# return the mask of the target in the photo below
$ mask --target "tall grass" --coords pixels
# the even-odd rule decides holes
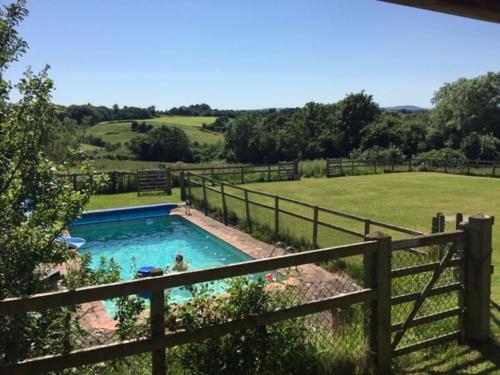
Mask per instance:
[[[324,177],[326,174],[326,159],[316,159],[314,160],[306,160],[300,161],[299,166],[299,172],[301,176],[306,178],[315,177],[315,178],[320,177]]]

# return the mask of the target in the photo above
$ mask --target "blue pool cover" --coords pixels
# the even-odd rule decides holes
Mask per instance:
[[[169,215],[171,210],[177,207],[177,204],[166,203],[168,204],[161,204],[112,209],[89,211],[83,213],[81,218],[75,221],[70,225],[74,226],[76,225],[93,224],[108,222],[115,222],[135,219],[139,219],[164,216]]]

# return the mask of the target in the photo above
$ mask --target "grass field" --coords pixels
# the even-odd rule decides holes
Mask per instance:
[[[110,208],[126,207],[142,205],[165,203],[176,203],[180,202],[180,192],[178,188],[172,190],[172,195],[158,194],[144,194],[138,197],[136,192],[107,195],[98,195],[92,196],[90,201],[86,209],[89,210],[94,210]]]
[[[165,125],[178,127],[185,131],[191,142],[197,142],[201,144],[214,144],[223,140],[223,134],[203,129],[202,126],[203,123],[209,124],[214,122],[217,117],[195,116],[162,116],[157,118],[142,120],[136,120],[140,123],[143,121],[154,126],[158,126]],[[134,137],[138,135],[138,133],[131,131],[131,124],[132,120],[128,121],[110,122],[102,122],[90,127],[87,131],[87,135],[98,136],[106,142],[113,144],[129,142]]]
[[[440,211],[451,217],[458,211],[468,215],[479,213],[485,213],[496,216],[500,216],[500,180],[491,178],[462,176],[420,172],[333,178],[304,179],[296,182],[282,182],[247,184],[249,188],[298,199],[322,206],[355,214],[418,230],[430,232],[431,217]],[[498,324],[499,313],[495,311],[495,320],[491,323],[496,340],[477,348],[452,344],[402,357],[395,362],[399,372],[418,374],[430,373],[443,374],[468,373],[481,373],[488,374],[499,373],[500,363],[500,349],[498,342],[500,331]],[[175,188],[172,196],[149,196],[139,197],[134,193],[100,196],[93,197],[89,209],[179,201],[179,191]],[[493,251],[493,260],[496,270],[500,269],[500,228],[497,224],[494,228]],[[500,279],[498,271],[492,277],[492,298],[500,302]],[[301,231],[302,226],[285,221],[294,231]],[[449,229],[454,229],[454,222],[447,223]],[[228,200],[229,209],[235,200]]]
[[[306,179],[295,182],[283,182],[252,184],[248,185],[249,188],[299,199],[311,203],[351,213],[421,231],[430,232],[432,216],[441,211],[446,215],[453,216],[458,212],[468,215],[483,213],[500,217],[500,180],[495,178],[462,176],[445,174],[419,172],[332,178]],[[495,268],[500,270],[500,225],[494,225],[493,253]],[[492,277],[492,293],[496,301],[500,301],[500,273],[498,270]],[[454,229],[454,222],[448,222],[448,228]]]
[[[168,166],[173,170],[177,170],[181,168],[185,169],[190,167],[195,168],[203,168],[223,166],[237,166],[241,164],[226,163],[222,161],[214,161],[203,163],[189,163],[179,162],[175,163],[167,162],[150,161],[130,160],[121,160],[100,158],[98,159],[92,160],[92,164],[95,169],[101,171],[124,171],[135,172],[141,169],[154,169]],[[75,173],[79,171],[78,167],[73,169]],[[89,145],[84,146],[95,147]]]

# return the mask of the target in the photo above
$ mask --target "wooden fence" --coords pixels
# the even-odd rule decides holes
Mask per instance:
[[[252,165],[239,166],[200,168],[189,168],[172,172],[179,177],[179,185],[181,185],[181,176],[188,173],[203,176],[208,176],[212,178],[229,182],[236,184],[243,184],[251,182],[264,182],[290,180],[300,180],[299,165],[299,160],[274,164]]]
[[[182,200],[188,198],[199,206],[206,216],[211,208],[220,209],[222,213],[222,221],[227,225],[230,221],[231,214],[237,216],[239,221],[244,222],[251,231],[254,224],[268,226],[273,231],[275,239],[282,239],[281,236],[291,235],[286,227],[293,227],[294,231],[299,232],[303,240],[313,248],[332,244],[320,239],[329,236],[337,237],[341,241],[333,244],[349,243],[357,239],[364,239],[367,234],[379,229],[389,230],[392,235],[420,235],[424,233],[418,231],[352,214],[315,205],[295,199],[254,190],[228,183],[205,176],[187,172],[181,181],[181,194]],[[299,226],[291,224],[291,218],[303,224]],[[334,231],[321,233],[322,228]],[[304,225],[308,225],[309,231],[302,229]],[[340,232],[347,236],[339,237]],[[256,209],[260,209],[260,212],[252,212]],[[232,204],[228,201],[232,198]],[[210,198],[208,193],[212,194]]]
[[[500,177],[500,161],[476,160],[455,160],[425,159],[411,159],[395,161],[385,160],[377,160],[341,159],[326,159],[326,176],[330,177],[352,175],[374,174],[381,173],[406,172],[425,171],[479,176]]]
[[[183,168],[179,169],[163,168],[170,171],[170,188],[180,186],[180,176],[188,172],[219,179],[234,183],[262,182],[271,181],[296,180],[300,179],[298,160],[288,162],[284,162],[276,164],[210,167],[198,168]],[[138,173],[140,170],[136,172],[126,172],[116,171],[98,172],[94,176],[104,177],[105,182],[97,193],[113,193],[134,192],[138,192]],[[73,173],[68,175],[64,176],[73,186],[74,190],[79,190],[90,177],[86,174]]]
[[[489,340],[489,305],[491,254],[491,233],[493,217],[471,217],[468,224],[462,224],[459,231],[426,235],[392,241],[391,237],[380,234],[368,234],[364,242],[288,255],[256,260],[213,268],[134,280],[119,283],[68,290],[0,301],[0,315],[18,315],[33,311],[42,311],[52,308],[135,294],[151,292],[151,307],[150,314],[151,334],[146,337],[24,360],[14,363],[0,363],[0,374],[30,374],[82,366],[148,352],[152,353],[152,374],[166,374],[166,348],[221,336],[327,310],[363,304],[366,314],[365,329],[367,352],[377,373],[386,374],[390,372],[392,357],[409,353],[433,345],[460,338],[477,343]],[[310,301],[293,306],[243,317],[239,319],[185,331],[168,332],[165,322],[164,290],[170,288],[275,270],[283,268],[344,258],[351,256],[362,256],[364,260],[364,285],[357,290]],[[438,261],[418,265],[394,268],[395,254],[411,247],[431,247],[451,243],[448,252]],[[457,329],[441,332],[437,337],[431,329],[431,337],[402,347],[399,345],[409,329],[422,329],[427,325],[451,317],[459,317]],[[430,315],[419,315],[425,300],[458,290],[463,290],[456,306]],[[394,279],[428,272],[432,273],[422,288],[410,293],[394,295]],[[394,322],[393,316],[393,306],[413,302],[402,321]],[[437,283],[448,268],[460,275],[457,283]]]
[[[171,179],[171,173],[170,169],[165,168],[163,169],[141,170],[137,170],[137,187],[138,195],[145,192],[160,191],[164,192],[170,195],[172,186]]]

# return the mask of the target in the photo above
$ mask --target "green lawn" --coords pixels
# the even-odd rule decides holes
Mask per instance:
[[[295,182],[283,182],[252,184],[248,185],[249,188],[295,198],[318,205],[352,213],[413,229],[430,232],[432,216],[439,212],[452,216],[459,212],[468,215],[483,213],[500,217],[500,178],[477,177],[419,172],[332,178],[305,179]],[[496,270],[500,270],[500,225],[494,225],[493,256]],[[500,301],[500,271],[496,271],[493,277],[493,296],[496,301]],[[454,229],[454,223],[448,222],[448,227]]]
[[[144,194],[138,197],[136,192],[119,194],[99,195],[92,196],[90,201],[86,209],[89,210],[93,210],[111,208],[125,207],[143,205],[165,203],[176,203],[180,202],[180,193],[179,189],[172,189],[172,195],[158,194]]]
[[[178,127],[184,130],[191,141],[201,143],[214,144],[223,140],[223,134],[203,129],[202,126],[203,123],[209,124],[214,122],[217,117],[195,116],[162,116],[157,118],[142,120],[135,120],[140,123],[144,121],[155,126],[165,125]],[[129,142],[131,139],[139,134],[131,131],[131,124],[132,120],[127,121],[111,122],[102,122],[90,127],[87,131],[87,135],[93,135],[102,138],[104,141],[112,144]]]

